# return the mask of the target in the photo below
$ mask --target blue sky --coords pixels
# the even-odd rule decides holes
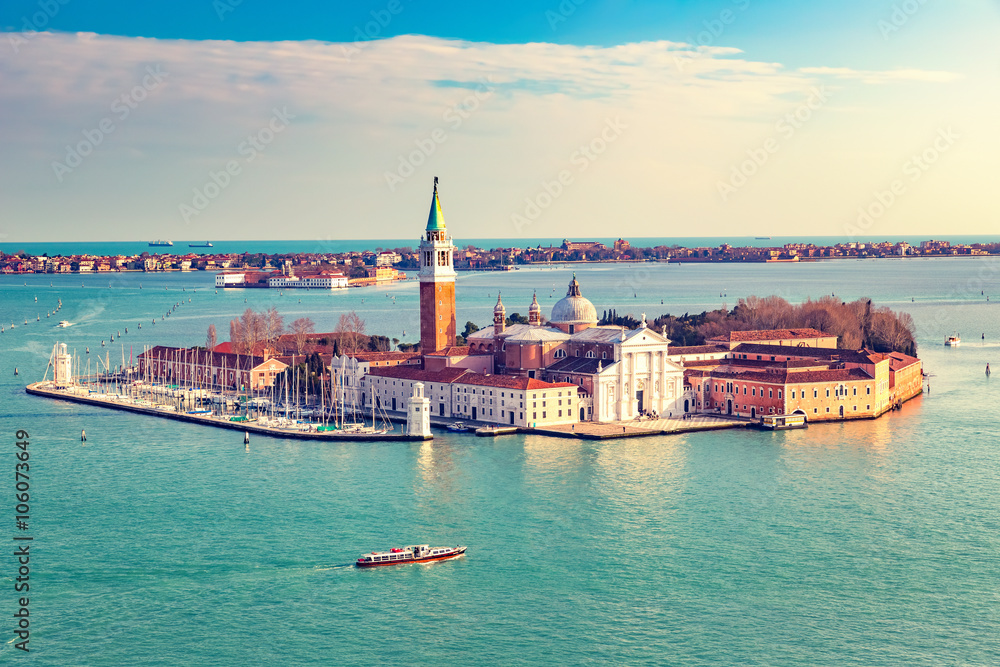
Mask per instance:
[[[722,0],[696,1],[582,0],[480,3],[451,0],[398,0],[402,10],[371,36],[380,38],[411,34],[496,43],[551,42],[561,44],[610,46],[623,43],[662,40],[723,44],[750,52],[758,59],[780,61],[791,66],[811,64],[819,54],[832,66],[865,67],[919,66],[974,58],[975,33],[988,38],[988,26],[973,25],[992,10],[996,19],[1000,13],[996,3],[953,1],[945,12],[934,8],[935,0],[910,0],[917,8],[891,40],[885,40],[878,21],[891,19],[895,6],[909,11],[908,3],[895,0],[843,0],[839,2],[811,2],[783,0]],[[168,3],[123,3],[115,1],[53,0],[60,8],[44,27],[51,30],[172,39],[256,41],[306,40],[351,41],[373,20],[372,12],[384,14],[391,2],[325,2],[320,0],[267,3],[256,0],[179,0]],[[0,27],[14,31],[39,10],[39,0],[11,0],[0,6]],[[719,14],[731,10],[737,18],[717,34]],[[910,48],[915,42],[923,42],[924,48]]]
[[[1000,217],[991,193],[1000,141],[998,89],[1000,5],[996,0],[851,0],[835,3],[742,0],[651,2],[619,0],[483,3],[414,0],[344,3],[186,0],[149,5],[71,0],[12,1],[0,5],[0,183],[0,242],[68,238],[270,238],[374,237],[405,238],[419,228],[431,178],[440,175],[447,219],[461,237],[609,235],[812,234],[995,233]]]

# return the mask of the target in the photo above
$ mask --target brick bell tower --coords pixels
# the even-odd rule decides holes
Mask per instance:
[[[438,194],[438,178],[435,176],[433,196],[425,234],[419,245],[420,265],[419,277],[420,285],[420,344],[422,353],[427,354],[455,345],[456,337],[455,281],[456,275],[453,262],[454,246],[447,232]]]

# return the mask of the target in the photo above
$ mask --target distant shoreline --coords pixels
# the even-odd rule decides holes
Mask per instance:
[[[996,258],[1000,257],[1000,252],[972,255],[938,254],[914,255],[868,256],[835,255],[831,256],[799,257],[792,259],[768,259],[727,257],[681,257],[638,259],[628,258],[536,261],[504,266],[457,266],[456,271],[463,273],[509,272],[522,269],[541,268],[555,268],[564,265],[617,264],[756,264],[795,264],[850,260],[863,261],[885,260],[890,261],[912,261],[938,259],[965,259],[970,260]],[[114,268],[95,270],[46,271],[32,270],[6,270],[0,259],[0,276],[48,275],[97,276],[127,273],[136,274],[194,274],[203,273],[214,274],[227,271],[260,270],[255,267],[244,266],[184,268],[160,268],[153,270],[138,268]],[[95,261],[112,259],[88,256]],[[176,256],[158,255],[161,259]],[[248,288],[241,286],[224,289]]]

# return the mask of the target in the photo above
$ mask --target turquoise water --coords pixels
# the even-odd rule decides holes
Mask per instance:
[[[990,665],[1000,663],[1000,464],[997,443],[998,385],[983,374],[986,363],[1000,369],[1000,269],[989,259],[817,263],[799,266],[657,265],[575,267],[584,292],[598,308],[646,314],[699,312],[747,294],[779,293],[792,301],[833,292],[847,300],[865,295],[913,314],[932,391],[879,421],[818,426],[787,433],[723,432],[606,442],[582,442],[517,435],[493,440],[440,432],[432,443],[322,444],[255,437],[247,454],[240,434],[28,397],[22,384],[41,376],[53,341],[62,339],[81,354],[128,325],[123,355],[146,344],[198,344],[212,322],[226,338],[228,320],[247,307],[277,306],[288,321],[307,314],[328,330],[343,310],[358,309],[372,333],[416,338],[416,284],[333,293],[213,290],[206,274],[0,277],[0,323],[20,325],[0,335],[0,463],[0,496],[8,498],[6,540],[13,538],[13,434],[20,427],[31,434],[31,656],[13,649],[13,558],[1,560],[0,663],[27,657],[32,664],[173,665],[440,663],[446,660],[485,664],[860,665]],[[545,312],[564,292],[572,270],[557,268],[459,276],[459,319],[486,324],[499,288],[509,311],[525,310],[535,289]],[[466,558],[441,563],[361,571],[349,566],[363,551],[416,542],[470,545]],[[964,346],[945,349],[943,336],[958,331]],[[150,323],[182,298],[185,304],[164,322]],[[104,348],[115,362],[123,353],[118,340]],[[57,317],[44,317],[60,297],[65,305]],[[53,327],[57,318],[74,322],[68,330]]]

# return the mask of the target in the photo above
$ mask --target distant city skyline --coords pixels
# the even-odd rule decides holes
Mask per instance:
[[[182,239],[408,239],[425,218],[434,175],[441,178],[441,199],[451,234],[466,239],[791,236],[926,237],[996,234],[1000,213],[992,193],[1000,131],[1000,76],[997,69],[1000,4],[984,0],[949,3],[843,2],[835,8],[772,0],[701,2],[552,1],[470,7],[454,2],[293,3],[278,10],[230,0],[184,2],[122,13],[117,4],[9,2],[0,11],[0,248],[17,242]]]

